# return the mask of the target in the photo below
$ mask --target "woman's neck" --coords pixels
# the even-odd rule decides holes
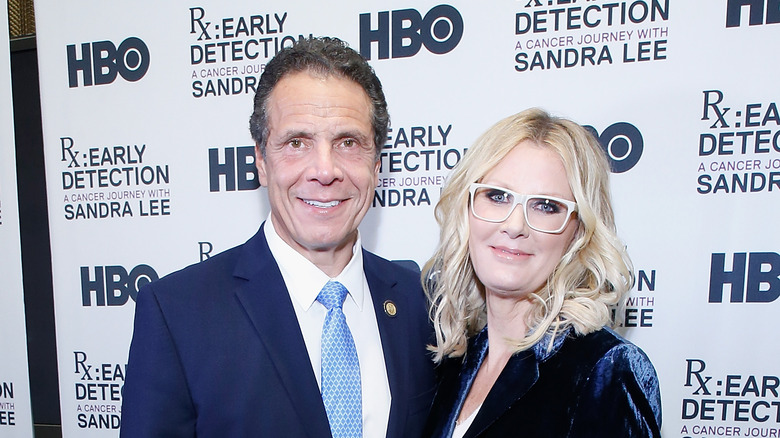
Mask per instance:
[[[526,336],[528,328],[526,324],[526,318],[532,307],[532,303],[527,299],[506,298],[488,293],[486,298],[489,351],[489,356],[494,356],[490,361],[496,360],[502,363],[502,367],[515,350],[514,345]]]

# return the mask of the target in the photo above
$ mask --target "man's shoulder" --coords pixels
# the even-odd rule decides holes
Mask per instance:
[[[205,260],[192,264],[168,274],[160,279],[157,283],[164,284],[169,282],[196,281],[202,280],[203,278],[222,275],[226,274],[231,275],[244,244],[242,244],[224,251]]]
[[[213,290],[227,285],[231,282],[238,281],[237,277],[242,260],[247,257],[261,257],[261,254],[252,254],[257,252],[257,234],[246,242],[226,250],[200,262],[192,264],[169,274],[150,284],[148,288],[154,290],[155,294],[162,294],[176,295],[180,291],[190,296],[196,291]]]
[[[420,284],[420,269],[416,262],[409,260],[392,260],[392,261],[364,249],[363,251],[364,267],[367,274],[374,274],[386,279],[391,279],[398,282],[407,283],[415,283]]]

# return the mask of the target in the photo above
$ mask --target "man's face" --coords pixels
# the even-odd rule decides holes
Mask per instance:
[[[371,103],[365,91],[351,80],[329,76],[323,77],[305,71],[290,74],[282,78],[273,89],[267,101],[268,133],[265,158],[256,147],[256,160],[260,184],[267,187],[274,227],[283,240],[326,272],[320,264],[327,262],[345,265],[351,256],[358,226],[371,204],[380,164],[376,159],[371,121]]]

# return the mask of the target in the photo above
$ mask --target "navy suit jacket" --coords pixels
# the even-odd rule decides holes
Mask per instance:
[[[123,394],[121,436],[126,437],[330,437],[330,429],[320,392],[289,295],[278,267],[269,249],[262,228],[244,244],[165,277],[144,287],[138,294],[133,339],[131,344]],[[420,437],[434,391],[435,380],[432,363],[426,349],[432,334],[418,274],[364,251],[364,269],[373,300],[383,349],[392,399],[387,437]],[[383,311],[386,299],[396,304],[397,312],[392,316]]]
[[[570,330],[556,338],[552,350],[548,351],[549,337],[529,349],[515,354],[510,359],[492,387],[464,438],[511,437],[538,438],[617,438],[660,437],[661,407],[658,379],[654,368],[643,351],[607,328],[583,336],[573,336]],[[487,332],[483,332],[471,339],[465,360],[461,358],[446,359],[441,366],[441,379],[426,429],[425,437],[449,438],[463,402],[487,350]]]

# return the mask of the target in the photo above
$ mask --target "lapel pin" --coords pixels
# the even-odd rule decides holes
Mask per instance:
[[[395,303],[390,300],[386,300],[383,305],[385,313],[390,317],[395,317],[397,313],[397,308],[395,304]]]

